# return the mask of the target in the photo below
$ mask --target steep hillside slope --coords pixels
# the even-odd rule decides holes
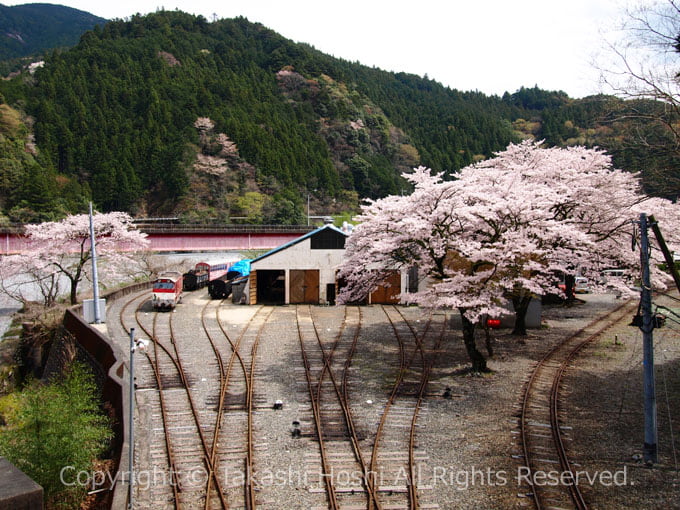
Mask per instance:
[[[73,179],[58,175],[40,160],[31,131],[32,119],[26,117],[15,109],[4,103],[0,95],[0,225],[9,219],[1,212],[12,211],[13,219],[32,222],[50,220],[67,214],[71,211],[81,209],[87,205],[86,198],[90,192],[87,186],[83,187]]]
[[[330,57],[305,44],[293,43],[263,26],[238,17],[209,23],[204,18],[179,12],[163,12],[111,22],[84,34],[74,49],[50,54],[43,68],[0,83],[6,102],[30,115],[43,179],[76,190],[103,210],[123,209],[138,215],[177,215],[188,221],[236,221],[287,223],[303,221],[308,198],[313,212],[328,213],[356,208],[360,198],[374,198],[409,190],[400,174],[421,163],[452,177],[459,168],[484,158],[527,136],[545,140],[548,145],[595,144],[612,150],[617,167],[642,172],[649,190],[665,196],[677,196],[677,166],[673,153],[653,152],[635,141],[639,133],[655,136],[662,146],[664,139],[652,124],[633,123],[625,111],[640,107],[608,96],[573,100],[563,93],[524,88],[502,97],[453,90],[425,77],[387,72]],[[39,203],[22,209],[15,198],[0,191],[0,202],[11,219],[52,212]],[[81,201],[71,201],[69,207],[80,207]]]
[[[280,192],[301,207],[299,197],[309,191],[322,201],[356,202],[356,196],[375,197],[400,191],[404,185],[399,176],[402,171],[419,162],[451,171],[472,161],[475,154],[487,155],[504,147],[514,136],[509,122],[502,124],[462,95],[411,76],[388,73],[334,59],[304,45],[295,44],[260,25],[241,18],[208,23],[205,19],[178,12],[164,12],[110,23],[85,34],[75,49],[53,56],[35,76],[36,82],[29,95],[38,145],[59,173],[91,183],[95,202],[105,209],[123,209],[145,214],[168,214],[191,210],[180,199],[195,203],[190,186],[201,167],[193,165],[197,151],[212,157],[209,148],[199,146],[198,118],[210,118],[216,133],[222,133],[237,146],[239,158],[253,167],[251,182],[234,167],[231,185],[224,181],[210,207],[232,209],[233,193],[243,197],[249,186],[271,197]],[[478,96],[478,101],[502,105],[501,100]],[[244,212],[235,207],[229,214],[239,216]]]
[[[0,60],[13,59],[33,55],[59,47],[68,47],[76,45],[82,33],[98,24],[103,25],[107,20],[82,11],[65,6],[37,3],[9,6],[0,5]]]

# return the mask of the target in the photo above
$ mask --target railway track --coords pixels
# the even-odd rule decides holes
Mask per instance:
[[[178,470],[170,437],[165,431],[171,425],[166,421],[167,411],[167,404],[165,400],[165,392],[180,385],[180,381],[163,380],[158,370],[149,362],[147,357],[147,362],[138,367],[135,376],[135,383],[136,391],[155,390],[151,405],[155,409],[159,409],[158,413],[153,413],[154,418],[150,425],[152,429],[151,436],[153,440],[146,448],[151,461],[151,471],[160,474],[161,480],[158,484],[156,479],[143,494],[136,494],[139,506],[150,508],[154,501],[161,506],[169,506],[176,509],[179,498],[179,481],[176,477]],[[124,331],[129,332],[132,326],[126,322],[125,315],[128,308],[134,309],[135,316],[141,304],[149,299],[147,291],[128,300],[121,309],[119,315],[119,322]],[[140,450],[136,449],[135,466],[139,465]],[[135,483],[140,484],[138,479]]]
[[[525,386],[521,401],[520,434],[523,458],[524,463],[520,468],[519,478],[524,482],[524,487],[530,495],[537,510],[558,508],[563,509],[572,508],[584,510],[588,507],[576,481],[576,477],[565,444],[567,440],[560,414],[560,394],[562,377],[569,366],[583,348],[606,330],[624,319],[629,319],[637,303],[627,302],[613,310],[606,316],[591,323],[551,349],[535,366]],[[546,476],[550,478],[550,483],[546,483]]]
[[[388,484],[379,486],[379,500],[383,506],[416,509],[426,507],[421,502],[419,486],[423,484],[419,473],[417,462],[426,460],[416,454],[416,438],[418,421],[432,369],[436,359],[435,354],[440,347],[446,332],[446,317],[438,329],[432,323],[434,318],[431,314],[421,326],[419,332],[398,307],[382,307],[382,309],[388,320],[398,344],[398,355],[399,363],[396,377],[380,418],[376,432],[371,459],[371,473],[379,473],[383,482]],[[438,508],[437,503],[429,503],[426,508]]]
[[[311,409],[312,438],[317,442],[321,467],[320,483],[324,486],[327,509],[432,509],[440,507],[433,501],[421,503],[417,462],[426,460],[417,451],[417,422],[425,397],[431,371],[446,331],[446,318],[437,324],[430,318],[415,325],[397,307],[377,308],[369,313],[383,313],[390,321],[395,348],[388,347],[388,358],[393,360],[391,372],[396,374],[384,401],[376,404],[376,421],[368,423],[353,414],[349,385],[352,361],[361,333],[362,307],[346,307],[342,323],[331,327],[315,316],[311,307],[297,305],[295,315],[306,386]],[[392,343],[386,338],[381,347]]]
[[[174,313],[148,312],[149,303],[142,300],[135,313],[135,319],[139,327],[152,341],[152,352],[146,352],[146,360],[155,377],[145,382],[144,377],[148,371],[142,371],[138,380],[138,389],[157,390],[162,426],[160,433],[165,435],[166,448],[172,461],[171,465],[172,483],[176,496],[174,503],[176,508],[193,507],[197,501],[205,502],[206,508],[214,497],[219,501],[219,508],[228,508],[221,482],[214,468],[209,424],[214,421],[216,413],[202,405],[203,394],[210,389],[211,381],[222,379],[213,377],[207,371],[198,372],[195,367],[196,356],[191,356],[185,345],[186,337],[177,336],[173,323]],[[199,372],[208,376],[198,379]],[[195,343],[201,336],[195,335]],[[215,491],[211,491],[211,480]]]
[[[361,438],[357,432],[350,406],[348,383],[350,367],[361,329],[361,309],[357,307],[345,307],[345,314],[337,333],[330,339],[320,331],[309,306],[296,306],[296,324],[314,425],[315,437],[318,443],[323,481],[329,509],[349,508],[380,508],[376,503],[375,487],[367,472],[368,463],[361,449]]]
[[[137,400],[142,393],[145,404],[144,414],[148,419],[142,424],[151,430],[149,444],[138,444],[136,465],[140,464],[140,449],[146,454],[145,471],[159,474],[145,490],[137,490],[136,506],[143,508],[242,508],[251,509],[256,507],[256,486],[254,472],[254,442],[253,411],[266,403],[255,391],[257,349],[265,326],[273,309],[239,309],[250,314],[243,327],[229,323],[221,314],[221,301],[206,300],[200,311],[200,329],[193,320],[178,328],[173,321],[174,313],[158,313],[150,308],[148,291],[128,300],[120,310],[119,321],[124,332],[134,327],[152,340],[151,348],[142,357],[135,374]],[[228,437],[221,437],[223,429],[229,429]]]
[[[158,482],[136,487],[135,508],[285,508],[299,493],[308,508],[369,509],[438,509],[438,495],[429,473],[429,459],[419,447],[419,424],[427,417],[430,375],[441,352],[447,327],[445,315],[421,316],[414,309],[386,306],[334,308],[301,306],[289,307],[229,307],[196,293],[185,297],[186,302],[173,313],[156,313],[151,309],[148,291],[126,298],[115,328],[117,345],[127,348],[124,333],[132,327],[154,341],[147,353],[136,352],[137,432],[144,430],[136,446],[136,466],[158,477]],[[520,424],[523,479],[530,479],[537,473],[559,473],[567,481],[578,469],[568,457],[569,431],[560,405],[561,383],[566,370],[585,346],[623,318],[628,319],[635,304],[630,303],[585,327],[544,355],[531,354],[537,362],[522,394]],[[524,504],[530,503],[538,509],[585,508],[592,491],[581,495],[578,486],[523,484]],[[289,458],[298,461],[293,467],[312,481],[294,481],[282,487],[258,485],[257,474],[285,465]],[[303,440],[292,439],[286,424],[302,422]],[[271,411],[274,397],[285,400],[284,411]],[[223,474],[245,474],[239,484]],[[258,351],[261,339],[272,339]],[[314,481],[322,463],[319,485]],[[277,430],[271,425],[276,419],[281,427]],[[285,393],[299,387],[295,396]],[[273,359],[278,368],[270,372]]]
[[[137,425],[147,428],[148,444],[138,444],[136,465],[162,475],[158,482],[136,492],[136,505],[141,508],[256,508],[257,500],[253,410],[265,408],[266,400],[258,396],[255,388],[257,347],[274,308],[261,307],[250,313],[250,319],[231,324],[217,301],[205,301],[200,312],[201,332],[196,327],[196,321],[188,321],[179,327],[173,320],[176,313],[159,313],[152,310],[147,292],[129,298],[120,311],[120,326],[125,332],[134,327],[153,341],[148,352],[136,355],[140,358],[136,374],[137,400],[142,396],[145,420]],[[357,424],[350,403],[351,364],[361,333],[362,308],[345,307],[342,322],[328,327],[311,307],[299,307],[295,311],[297,334],[305,370],[314,428],[313,438],[319,442],[329,508],[357,508],[380,509],[394,506],[410,508],[420,508],[416,486],[410,482],[411,489],[385,485],[375,475],[379,469],[381,478],[396,476],[398,471],[406,469],[412,475],[415,462],[417,417],[424,397],[432,361],[423,340],[436,332],[427,320],[417,332],[396,307],[385,313],[393,317],[395,332],[408,340],[401,343],[396,355],[398,379],[387,409],[383,410],[375,437],[371,437],[371,424]],[[223,473],[245,473],[242,484],[231,484]],[[229,430],[229,437],[221,437],[224,428]],[[442,323],[440,340],[446,327]],[[438,341],[429,340],[436,349]]]
[[[220,315],[220,303],[215,304],[208,302],[203,309],[201,316],[202,325],[220,362],[220,381],[219,388],[213,403],[217,413],[214,425],[212,459],[214,467],[223,477],[238,480],[237,484],[228,484],[227,490],[230,507],[252,509],[257,507],[254,459],[255,444],[254,439],[253,412],[255,408],[264,405],[265,401],[257,397],[255,390],[257,350],[266,324],[273,311],[259,307],[240,331],[230,331],[230,326]],[[228,429],[229,437],[220,439],[220,431]],[[208,313],[209,308],[214,308],[213,313]]]

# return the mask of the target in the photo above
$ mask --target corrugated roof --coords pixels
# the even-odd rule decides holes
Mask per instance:
[[[312,237],[322,231],[329,229],[333,230],[347,237],[348,235],[347,233],[331,224],[323,226],[304,235],[300,237],[273,249],[266,253],[256,258],[251,260],[251,265],[269,256],[284,250],[294,245],[307,239]]]

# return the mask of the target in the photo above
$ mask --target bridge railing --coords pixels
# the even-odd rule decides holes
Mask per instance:
[[[142,231],[148,233],[233,233],[237,234],[258,233],[307,233],[317,227],[303,225],[254,225],[248,224],[241,225],[227,224],[223,225],[207,224],[168,224],[146,223],[136,223],[137,228]]]
[[[183,224],[167,223],[145,222],[134,222],[135,226],[141,231],[149,233],[161,233],[165,232],[174,233],[279,233],[283,232],[292,233],[306,233],[317,227],[302,225],[263,225],[241,224]],[[25,233],[24,224],[12,223],[13,224],[0,225],[0,234],[9,234],[20,235]]]

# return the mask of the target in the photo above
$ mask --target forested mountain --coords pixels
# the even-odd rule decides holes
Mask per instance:
[[[83,11],[59,5],[35,3],[12,6],[7,6],[0,4],[0,60],[16,59],[38,54],[44,51],[60,47],[69,47],[77,44],[82,33],[98,24],[103,25],[106,20]]]
[[[336,212],[356,207],[358,199],[402,192],[408,187],[399,174],[419,164],[452,174],[458,169],[506,147],[508,143],[531,135],[553,144],[581,143],[615,147],[620,161],[653,166],[656,172],[671,167],[665,154],[653,162],[642,154],[632,153],[623,134],[626,122],[612,113],[626,107],[621,101],[603,97],[574,100],[559,92],[525,89],[501,97],[451,90],[430,79],[402,73],[387,72],[327,56],[308,45],[295,43],[262,26],[241,18],[207,22],[202,16],[163,11],[112,22],[85,33],[75,48],[50,53],[43,68],[0,83],[5,109],[20,126],[0,140],[19,146],[34,132],[36,150],[29,160],[0,168],[0,208],[13,220],[39,219],[80,209],[90,197],[101,210],[124,209],[138,215],[178,215],[187,221],[238,218],[253,222],[282,223],[301,221],[308,194],[314,212]],[[10,183],[30,181],[34,189],[20,192]],[[46,199],[29,203],[32,194]]]

